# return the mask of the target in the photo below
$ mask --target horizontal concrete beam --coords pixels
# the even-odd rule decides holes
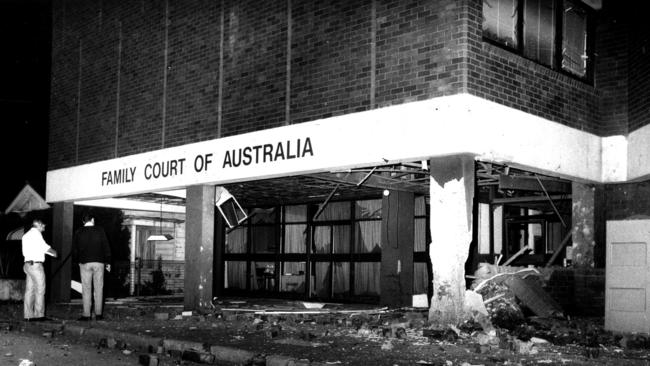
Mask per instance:
[[[216,185],[288,176],[328,172],[339,170],[425,160],[452,155],[471,154],[482,160],[519,166],[535,172],[586,182],[621,182],[650,175],[650,126],[639,129],[626,136],[601,137],[468,94],[458,94],[308,122],[174,147],[66,168],[47,172],[46,200],[50,202],[73,201],[123,196],[147,192],[179,189],[198,184]]]

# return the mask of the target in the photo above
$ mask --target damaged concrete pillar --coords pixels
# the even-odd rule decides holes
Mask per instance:
[[[197,309],[210,306],[213,294],[213,275],[214,241],[215,187],[210,185],[188,186],[186,197],[186,233],[185,256],[184,301],[184,309]]]
[[[440,325],[457,324],[462,320],[465,289],[465,266],[472,237],[472,214],[474,190],[474,157],[467,155],[451,156],[434,158],[430,160],[431,181],[430,188],[430,218],[431,242],[429,256],[432,264],[433,280],[432,286],[433,294],[429,311],[429,320]]]
[[[580,268],[590,268],[594,267],[596,239],[596,227],[598,220],[598,212],[596,202],[597,188],[593,185],[574,182],[572,184],[572,240],[573,244],[572,253],[573,266]]]
[[[413,192],[395,191],[386,191],[382,201],[382,234],[381,289],[380,304],[385,305],[412,306],[413,281],[414,219],[414,196]]]
[[[48,290],[50,300],[54,302],[70,302],[72,261],[70,257],[73,233],[73,220],[74,206],[72,202],[57,202],[53,204],[52,217],[52,243],[48,243],[59,253],[57,258],[47,257],[52,261],[50,266],[51,274],[50,288]]]

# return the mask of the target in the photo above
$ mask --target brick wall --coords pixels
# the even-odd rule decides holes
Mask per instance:
[[[548,280],[545,287],[547,292],[561,305],[566,314],[571,315],[603,317],[605,308],[605,269],[599,269],[551,268],[547,270]]]
[[[618,184],[605,185],[605,204],[606,220],[620,220],[643,217],[644,218],[650,218],[650,180],[645,182]]]
[[[204,0],[198,1],[169,2],[169,16],[171,20],[168,31],[168,75],[166,93],[165,147],[182,145],[190,141],[197,142],[217,138],[219,128],[217,119],[220,70],[218,66],[220,61],[221,14],[220,1]]]
[[[605,8],[601,13],[598,20],[597,36],[595,46],[597,54],[595,65],[596,73],[594,82],[597,86],[601,97],[600,109],[601,123],[601,129],[604,134],[626,133],[628,129],[628,105],[627,101],[628,91],[627,67],[628,59],[628,24],[622,20],[625,7],[620,5],[620,2],[612,1],[605,1]]]
[[[157,2],[93,2],[56,0],[53,7],[53,55],[49,170],[194,142],[328,117],[459,92],[463,88],[464,62],[462,47],[465,41],[463,2],[451,0],[433,1],[333,1],[325,2],[169,0]]]
[[[463,1],[444,0],[435,2],[407,1],[382,2],[377,8],[377,83],[376,95],[378,106],[383,106],[430,98],[438,96],[458,93],[463,90],[464,60],[463,46],[466,39]]]
[[[102,22],[122,22],[122,49],[120,57],[120,89],[112,94],[119,93],[118,156],[128,155],[160,148],[162,147],[162,108],[164,56],[164,23],[165,5],[163,0],[154,2],[116,2],[111,4],[120,4],[116,11],[108,14],[115,14],[115,18],[106,17]],[[116,69],[119,55],[115,54],[112,61],[115,66],[105,71],[117,79]],[[97,60],[100,56],[93,54],[84,54],[89,59]]]
[[[604,55],[596,64],[596,77],[592,85],[554,71],[482,41],[482,2],[471,0],[406,1],[338,0],[314,2],[288,1],[256,1],[162,0],[157,2],[77,1],[54,0],[53,8],[53,57],[50,125],[49,170],[194,142],[462,92],[466,92],[579,129],[599,134],[623,133],[627,127],[625,99],[628,91],[636,96],[631,105],[632,127],[647,123],[648,70],[639,66],[648,60],[643,47],[647,42],[646,31],[630,42],[630,61],[638,67],[632,84],[620,79],[627,65],[613,61],[626,29],[611,21],[599,28],[596,53]]]
[[[647,19],[640,19],[646,16],[644,12],[635,12],[632,18],[632,26],[629,54],[630,61],[629,70],[629,130],[632,131],[640,127],[650,124],[650,28],[647,24]]]
[[[50,167],[72,166],[76,161],[76,130],[78,93],[79,51],[78,47],[79,43],[78,37],[70,36],[71,30],[75,28],[78,21],[78,10],[74,11],[67,1],[59,0],[53,2],[52,63],[51,70],[51,98],[48,155],[48,163]]]
[[[482,41],[482,1],[470,2],[468,22],[469,49],[468,91],[477,96],[578,129],[596,133],[602,133],[598,116],[598,93],[594,86],[557,72],[499,47]]]
[[[224,15],[225,19],[224,49],[223,122],[223,137],[282,125],[285,121],[286,57],[287,23],[287,3],[283,1],[263,1],[247,0],[245,1],[225,1]]]
[[[348,1],[343,0],[327,2],[295,2],[292,11],[291,90],[291,123],[298,123],[326,117],[366,110],[370,109],[371,25],[372,18],[371,1]]]

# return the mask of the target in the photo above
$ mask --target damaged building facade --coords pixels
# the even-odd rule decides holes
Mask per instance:
[[[131,213],[132,250],[150,251],[153,244],[185,259],[183,294],[187,308],[207,307],[213,297],[225,294],[257,294],[340,301],[374,301],[389,305],[410,305],[414,294],[439,292],[448,281],[462,281],[483,261],[557,267],[556,286],[550,290],[562,304],[577,311],[608,312],[617,324],[631,324],[645,313],[645,280],[627,275],[646,268],[646,238],[610,236],[630,232],[624,225],[643,225],[649,213],[650,125],[649,30],[622,4],[605,0],[562,0],[318,1],[176,1],[136,2],[55,0],[53,6],[51,109],[46,200],[53,205],[53,246],[63,254],[70,250],[75,205],[119,207]],[[163,212],[163,204],[175,221],[170,229],[177,243],[170,246],[145,240],[158,223],[139,219],[137,211]],[[70,270],[60,270],[52,279],[54,299],[69,299]],[[437,269],[450,263],[466,270],[439,273]],[[612,276],[612,288],[605,288],[605,276]],[[138,231],[138,221],[150,231]]]

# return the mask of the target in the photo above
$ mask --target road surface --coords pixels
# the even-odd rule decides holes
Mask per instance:
[[[73,340],[60,335],[50,333],[24,332],[17,330],[7,331],[3,329],[0,333],[0,366],[18,366],[22,364],[32,366],[29,361],[33,362],[33,366],[54,366],[58,365],[69,366],[85,365],[106,366],[139,365],[138,352],[133,352],[126,354],[121,350],[105,348],[99,348],[95,345]],[[168,365],[175,364],[168,361]]]

